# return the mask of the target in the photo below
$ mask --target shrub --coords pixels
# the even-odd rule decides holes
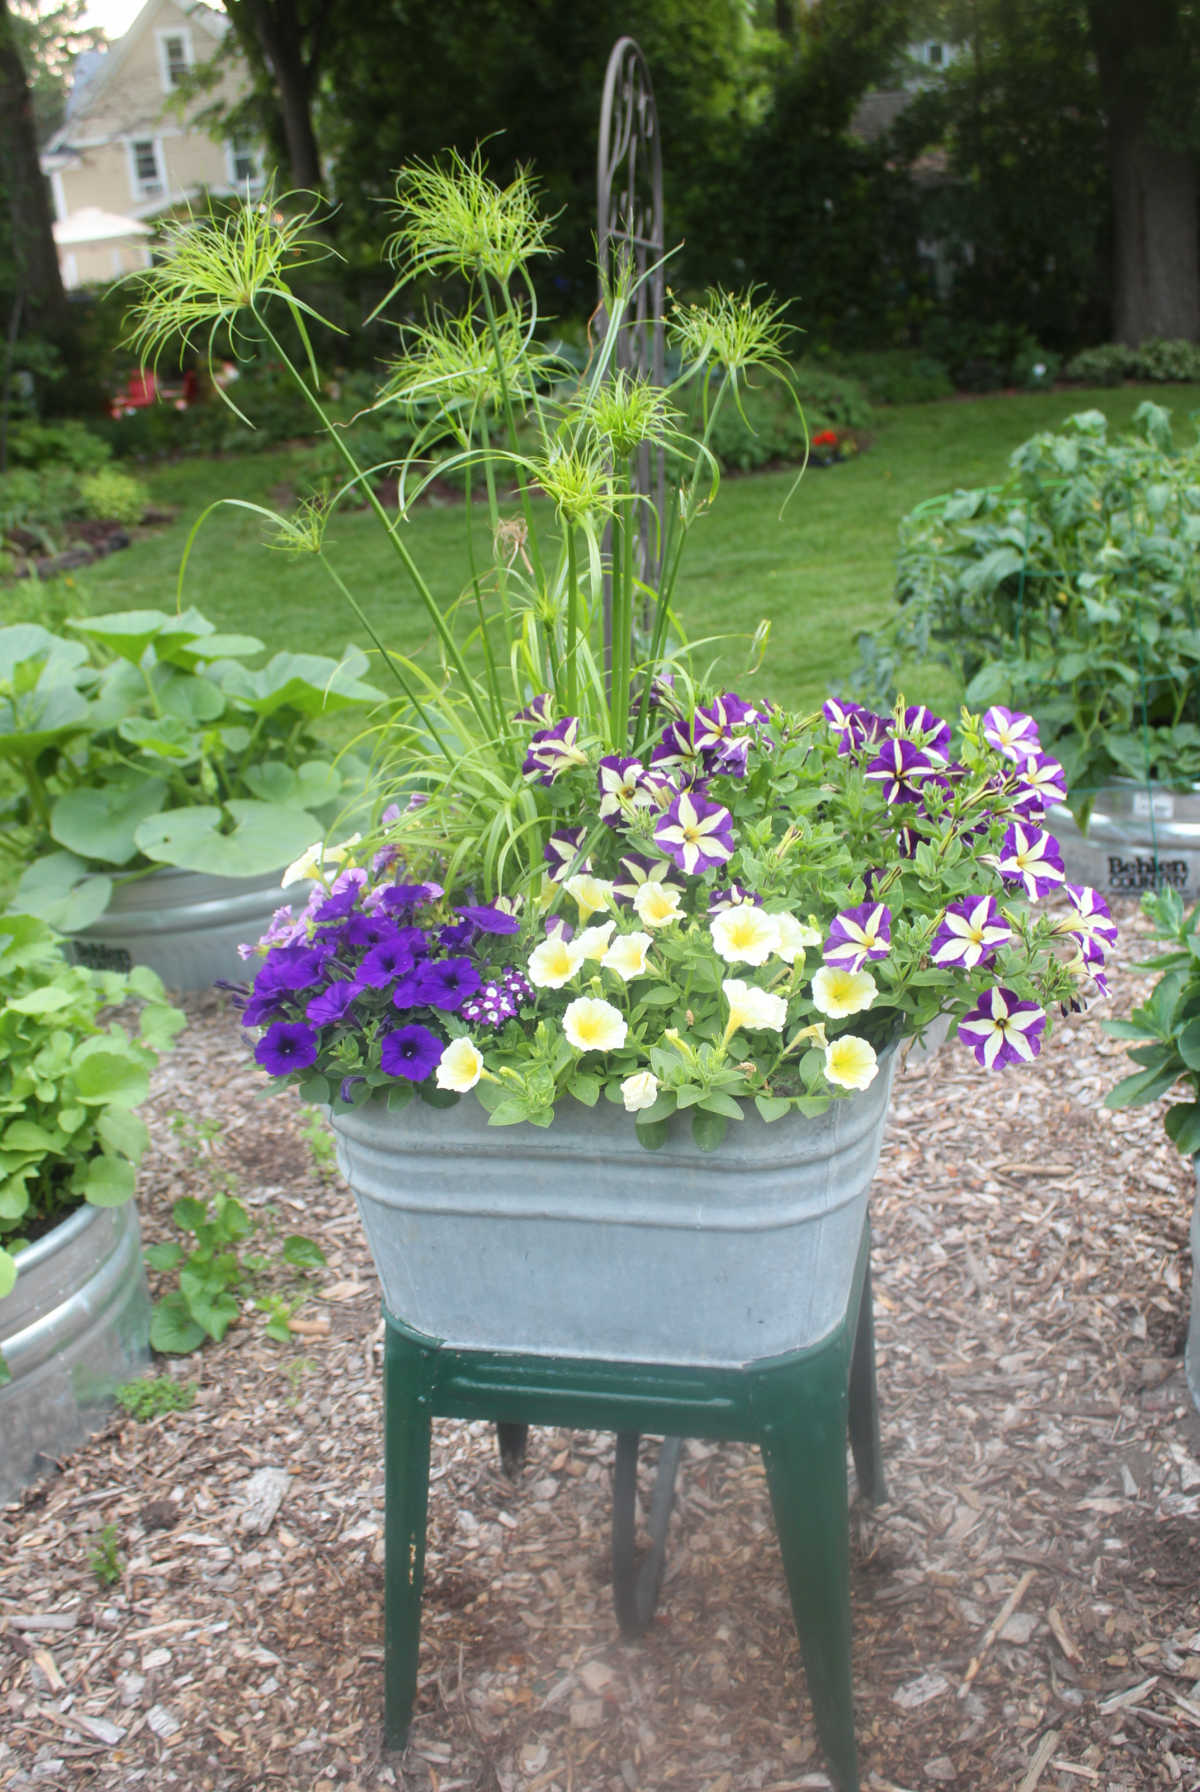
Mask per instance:
[[[1184,339],[1148,339],[1143,341],[1133,356],[1133,378],[1150,382],[1176,382],[1183,383],[1200,381],[1200,345]]]
[[[1065,379],[1077,383],[1096,386],[1116,386],[1132,375],[1133,351],[1120,343],[1110,343],[1082,350],[1067,363],[1063,371]]]
[[[149,502],[149,493],[141,481],[114,468],[106,467],[81,479],[79,483],[87,514],[94,518],[114,521],[126,527],[132,527],[140,522]]]
[[[69,420],[54,424],[41,424],[30,421],[18,421],[9,428],[7,451],[10,467],[38,470],[53,462],[81,473],[92,473],[103,467],[112,456],[109,444],[81,421]]]
[[[951,396],[955,388],[946,365],[935,357],[913,350],[898,349],[836,356],[832,364],[839,373],[854,378],[864,389],[871,404],[901,404],[927,402]]]

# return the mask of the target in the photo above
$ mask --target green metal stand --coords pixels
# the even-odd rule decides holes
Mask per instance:
[[[860,1492],[873,1503],[884,1499],[876,1396],[868,1232],[864,1232],[851,1298],[842,1322],[820,1342],[797,1352],[732,1369],[604,1362],[446,1348],[385,1314],[386,1586],[385,1739],[389,1748],[405,1745],[416,1692],[432,1419],[435,1415],[475,1419],[758,1443],[762,1449],[779,1540],[818,1733],[840,1792],[858,1792],[852,1685],[846,1438],[849,1433]]]

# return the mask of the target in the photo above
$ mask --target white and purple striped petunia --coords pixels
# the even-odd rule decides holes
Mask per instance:
[[[1012,938],[1012,929],[999,910],[994,896],[967,896],[948,905],[930,946],[930,957],[934,964],[972,969],[994,957],[996,950]]]
[[[1009,881],[1022,882],[1029,897],[1036,900],[1046,896],[1051,890],[1065,882],[1065,869],[1058,841],[1048,832],[1014,821],[1006,831],[997,865],[1000,874]]]
[[[865,961],[882,959],[888,955],[891,942],[891,914],[886,905],[867,901],[835,916],[823,947],[824,964],[855,972],[860,970]]]
[[[866,768],[865,777],[882,785],[885,801],[889,804],[918,801],[920,796],[919,782],[935,773],[938,768],[930,754],[910,741],[892,737],[884,742],[877,757]]]
[[[904,712],[902,725],[905,733],[919,737],[926,750],[944,760],[952,743],[952,730],[949,723],[936,715],[924,705],[908,706]]]
[[[545,847],[543,857],[549,868],[548,874],[553,881],[563,881],[568,875],[589,869],[589,861],[580,856],[587,830],[581,826],[556,830],[550,836]]]
[[[580,722],[578,717],[567,717],[550,727],[536,732],[531,738],[522,769],[525,775],[537,774],[537,783],[550,786],[570,766],[587,764],[587,754],[577,745]]]
[[[1060,763],[1045,753],[1035,752],[1017,761],[1019,777],[1023,784],[1035,791],[1044,806],[1064,802],[1067,794],[1066,777],[1064,769]]]
[[[699,788],[680,792],[655,827],[655,844],[682,870],[689,874],[698,874],[724,864],[732,857],[734,846],[731,813],[721,805],[709,801]]]
[[[976,1007],[963,1017],[958,1026],[958,1036],[973,1049],[979,1063],[988,1069],[1010,1063],[1031,1061],[1040,1051],[1046,1016],[1044,1011],[1033,1002],[1023,1001],[1011,990],[995,987],[983,993]]]
[[[982,719],[985,738],[993,747],[1012,760],[1019,762],[1031,754],[1040,752],[1041,746],[1037,723],[1032,717],[1021,712],[1015,712],[996,704],[985,712]]]
[[[1066,884],[1063,890],[1076,913],[1062,917],[1057,930],[1070,935],[1078,940],[1082,956],[1090,965],[1103,964],[1118,940],[1118,930],[1107,905],[1095,890],[1086,886]]]
[[[598,813],[601,820],[614,828],[629,816],[631,809],[651,807],[652,798],[645,784],[646,771],[641,761],[634,757],[608,755],[600,759],[597,774],[599,797]]]

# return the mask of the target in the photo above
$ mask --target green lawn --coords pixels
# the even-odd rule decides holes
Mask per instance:
[[[1101,408],[1121,428],[1147,395],[1170,406],[1179,424],[1200,404],[1200,388],[1179,386],[965,399],[878,411],[877,436],[868,454],[832,470],[812,469],[790,496],[792,474],[735,477],[725,481],[715,508],[692,531],[680,591],[680,609],[690,637],[751,636],[762,617],[772,622],[771,651],[760,689],[786,703],[812,706],[853,664],[857,631],[876,626],[889,615],[897,524],[914,505],[945,490],[997,481],[1013,448],[1038,430],[1055,427],[1076,409]],[[362,631],[319,565],[266,549],[260,520],[225,507],[205,522],[192,555],[182,596],[222,625],[259,634],[270,646],[334,652]],[[206,505],[221,496],[287,504],[280,490],[302,475],[307,450],[299,449],[223,461],[185,461],[149,475],[155,501],[179,507],[178,521],[82,573],[67,592],[22,585],[4,593],[4,619],[37,616],[39,602],[78,611],[173,606],[181,552],[190,526]],[[408,654],[417,651],[429,631],[421,610],[372,516],[359,512],[335,518],[326,540],[332,558],[384,639]],[[462,507],[421,508],[407,527],[406,539],[434,591],[451,600],[466,581]],[[744,664],[745,642],[738,639],[721,649],[722,672],[734,678]],[[475,551],[486,559],[488,532],[480,520]],[[941,699],[937,680],[910,695]]]

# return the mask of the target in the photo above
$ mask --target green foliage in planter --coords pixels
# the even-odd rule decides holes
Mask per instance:
[[[184,1016],[167,1003],[159,977],[142,966],[126,974],[90,971],[68,962],[58,939],[44,922],[26,915],[0,916],[0,1296],[13,1288],[20,1248],[83,1204],[119,1206],[133,1195],[135,1168],[147,1144],[146,1126],[134,1111],[147,1094],[149,1071],[184,1022]],[[110,1017],[109,1010],[131,1001],[140,1004],[135,1027]]]
[[[139,523],[149,504],[149,492],[141,481],[114,468],[106,467],[79,479],[79,490],[88,516],[104,520],[111,520],[126,527],[132,527]]]
[[[1164,1114],[1165,1131],[1183,1156],[1196,1156],[1200,1148],[1200,903],[1185,915],[1180,893],[1170,887],[1143,897],[1142,908],[1154,924],[1153,938],[1166,944],[1168,950],[1133,967],[1159,973],[1148,999],[1132,1011],[1130,1019],[1104,1021],[1104,1029],[1110,1036],[1127,1041],[1130,1057],[1140,1068],[1122,1080],[1105,1098],[1105,1105],[1116,1109],[1144,1105],[1158,1100],[1180,1084],[1186,1086],[1187,1099],[1173,1101]]]
[[[257,638],[219,632],[195,608],[173,615],[154,610],[121,612],[70,621],[71,639],[30,623],[0,629],[0,757],[15,787],[0,844],[17,862],[33,861],[19,882],[14,905],[72,932],[91,923],[108,904],[114,877],[164,865],[229,877],[261,875],[281,867],[303,852],[333,815],[361,794],[363,769],[350,755],[334,763],[315,729],[322,717],[374,704],[382,695],[362,679],[369,663],[360,649],[348,647],[341,659],[282,651],[258,668],[247,664],[264,650]]]
[[[897,582],[898,616],[880,635],[860,638],[859,689],[876,701],[893,689],[900,664],[929,656],[949,666],[961,681],[968,706],[1003,703],[1037,716],[1044,748],[1061,760],[1083,813],[1093,792],[1117,775],[1184,786],[1200,778],[1200,637],[1196,554],[1200,539],[1200,445],[1176,449],[1167,410],[1147,402],[1135,412],[1135,433],[1110,442],[1105,417],[1095,410],[1073,416],[1061,431],[1038,434],[1015,451],[1004,483],[920,505],[902,524]]]

